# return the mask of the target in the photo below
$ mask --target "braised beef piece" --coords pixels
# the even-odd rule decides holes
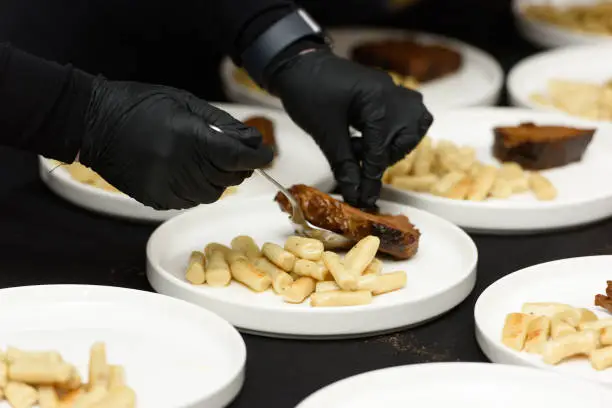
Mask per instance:
[[[380,251],[400,259],[408,259],[415,255],[418,249],[420,233],[405,215],[388,215],[367,213],[337,200],[330,196],[314,188],[304,185],[295,185],[289,189],[292,194],[299,203],[307,220],[316,226],[333,231],[353,240],[357,241],[370,235],[380,237]],[[284,195],[280,193],[275,198],[284,212],[291,213],[291,208],[290,204]]]
[[[445,46],[432,44],[422,44],[409,40],[384,40],[361,44],[353,49],[351,58],[355,61],[368,66],[380,68],[387,71],[395,72],[401,75],[414,77],[418,82],[427,82],[454,73],[459,70],[462,64],[462,57],[460,53]]]
[[[595,305],[601,307],[605,309],[609,312],[612,313],[612,281],[607,281],[606,295],[598,294],[595,297]]]
[[[503,162],[515,162],[528,170],[543,170],[561,166],[580,161],[596,130],[557,126],[538,126],[532,123],[523,123],[518,126],[498,127],[494,128],[494,138],[493,153],[496,158]]]

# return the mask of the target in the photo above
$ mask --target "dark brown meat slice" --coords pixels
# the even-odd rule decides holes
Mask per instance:
[[[601,307],[605,309],[609,312],[612,313],[612,299],[609,297],[604,295],[598,294],[595,297],[595,305]]]
[[[333,231],[356,241],[371,235],[379,237],[381,241],[380,251],[400,259],[407,259],[413,257],[418,249],[420,233],[405,215],[392,215],[372,214],[364,212],[340,201],[314,188],[304,185],[291,186],[290,191],[299,203],[308,221],[317,226]],[[280,193],[275,198],[284,212],[291,213],[291,207],[285,196]]]
[[[352,59],[362,64],[383,69],[388,71],[392,71],[405,76],[412,76],[420,82],[431,81],[458,71],[462,63],[462,55],[456,51],[441,45],[434,45],[420,44],[410,40],[386,40],[361,44],[352,50]]]
[[[594,302],[596,306],[599,306],[605,309],[612,314],[612,281],[608,280],[607,282],[606,295],[598,294],[595,296],[595,300]]]
[[[494,138],[493,153],[496,158],[503,162],[516,162],[526,169],[531,170],[540,170],[563,166],[580,160],[593,137],[596,129],[585,129],[557,126],[538,126],[532,123],[523,123],[518,126],[498,127],[494,128]]]

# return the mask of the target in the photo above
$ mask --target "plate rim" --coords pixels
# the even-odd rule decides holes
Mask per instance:
[[[564,376],[553,371],[541,370],[532,367],[520,366],[508,364],[496,364],[484,362],[429,362],[427,363],[397,365],[373,370],[360,373],[335,381],[320,388],[304,398],[299,402],[296,408],[312,408],[312,404],[316,402],[315,397],[320,398],[319,395],[324,395],[327,390],[350,383],[356,380],[372,376],[376,376],[382,373],[390,373],[395,372],[405,375],[405,371],[414,371],[417,376],[419,372],[431,370],[445,370],[466,372],[464,370],[474,370],[488,372],[492,375],[494,375],[501,371],[532,375],[539,377],[560,378],[568,382],[580,384],[584,387],[595,389],[601,389],[601,396],[612,396],[612,392],[602,387],[597,386],[591,382],[579,378]]]
[[[55,166],[51,164],[52,159],[46,157],[38,154],[39,163],[41,170],[47,173],[45,176],[41,175],[43,182],[48,185],[44,177],[53,178],[74,187],[80,191],[90,194],[99,194],[104,197],[110,198],[134,205],[135,204],[141,204],[134,199],[120,192],[109,191],[95,187],[91,185],[79,182],[71,177],[66,171],[62,165]]]
[[[51,159],[38,155],[38,176],[47,189],[60,199],[84,211],[106,217],[140,223],[160,223],[180,213],[185,210],[173,210],[159,211],[147,206],[124,194],[108,191],[79,182],[71,177],[65,169],[51,170],[55,169],[51,164]],[[121,207],[123,211],[118,211],[114,209],[106,210],[97,207],[87,201],[99,201],[99,200],[111,202]]]
[[[612,266],[612,254],[608,255],[604,254],[604,255],[575,256],[552,260],[530,265],[516,270],[496,280],[486,287],[479,296],[475,303],[474,310],[474,317],[477,324],[476,310],[483,301],[482,299],[486,294],[488,290],[492,290],[493,288],[503,284],[508,281],[513,279],[517,279],[517,276],[520,276],[529,274],[533,274],[535,270],[542,268],[556,266],[554,265],[570,262],[580,262],[581,260],[602,259],[609,259]]]

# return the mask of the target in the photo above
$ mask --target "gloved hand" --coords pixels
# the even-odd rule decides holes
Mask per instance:
[[[390,165],[401,159],[419,143],[434,120],[423,104],[421,94],[395,85],[387,73],[366,67],[336,56],[327,49],[318,49],[285,59],[272,70],[268,82],[268,88],[281,99],[285,108],[293,120],[314,138],[329,161],[342,194],[348,203],[363,208],[373,208],[379,197],[383,172]],[[350,140],[349,125],[362,132],[362,139]]]
[[[211,203],[218,199],[226,187],[239,184],[252,174],[252,170],[269,164],[273,158],[272,150],[262,144],[262,137],[256,129],[248,127],[222,111],[184,91],[166,87],[130,82],[115,82],[96,77],[86,117],[86,130],[79,155],[79,161],[95,170],[113,186],[144,204],[160,210],[189,208],[202,203]],[[218,127],[223,133],[210,129],[209,124]]]

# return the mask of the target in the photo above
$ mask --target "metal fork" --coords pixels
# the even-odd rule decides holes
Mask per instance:
[[[312,224],[306,219],[298,202],[288,190],[265,171],[259,168],[255,171],[276,187],[288,200],[291,205],[292,213],[289,218],[296,233],[300,235],[316,239],[322,242],[327,249],[344,248],[351,245],[352,241],[341,235],[326,229],[320,228]]]

